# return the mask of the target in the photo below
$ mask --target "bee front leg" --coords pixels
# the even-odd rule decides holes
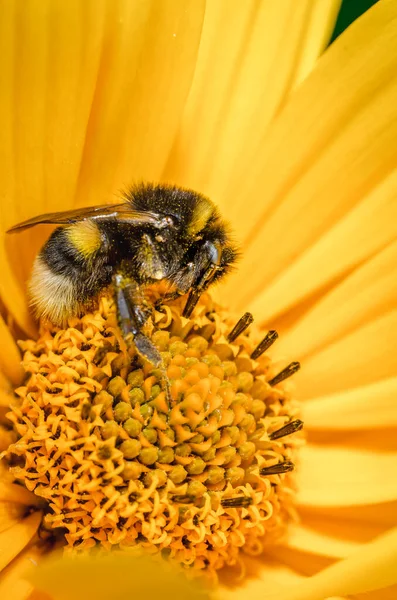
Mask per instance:
[[[163,303],[169,301],[175,300],[187,293],[190,289],[194,281],[195,273],[195,266],[193,262],[189,262],[185,267],[178,272],[177,276],[173,282],[176,286],[175,290],[166,294],[156,302],[155,307],[160,308]]]
[[[162,305],[166,302],[167,302],[178,299],[182,294],[182,293],[177,290],[174,290],[176,291],[166,293],[164,296],[159,298],[155,303],[155,309],[157,310],[161,309]]]
[[[200,274],[191,287],[186,304],[182,313],[184,317],[189,318],[198,302],[203,291],[205,291],[212,282],[218,271],[222,271],[221,262],[222,248],[218,242],[206,242],[202,247],[196,257],[196,264]]]
[[[113,277],[119,324],[123,336],[127,343],[132,340],[139,354],[154,366],[162,371],[163,375],[163,385],[168,399],[171,399],[168,376],[160,353],[156,347],[148,337],[142,332],[142,328],[147,320],[149,314],[142,294],[138,284],[130,279],[119,273]]]

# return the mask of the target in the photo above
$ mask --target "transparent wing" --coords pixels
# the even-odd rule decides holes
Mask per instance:
[[[119,204],[111,204],[87,207],[73,210],[43,214],[24,221],[8,229],[6,233],[12,233],[19,232],[34,226],[41,224],[69,224],[88,219],[94,219],[96,220],[110,218],[115,218],[123,221],[137,224],[150,223],[156,225],[161,223],[162,217],[158,214],[147,212],[140,212],[132,209],[128,203],[121,203]]]

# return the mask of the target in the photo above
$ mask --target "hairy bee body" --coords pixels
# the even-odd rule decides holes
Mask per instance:
[[[109,247],[108,234],[101,231],[97,223],[89,221],[83,221],[72,225],[56,229],[51,236],[35,260],[29,285],[29,293],[31,304],[37,316],[46,318],[58,325],[64,325],[70,316],[78,316],[91,305],[93,301],[103,289],[110,285],[112,279],[111,254]],[[81,244],[76,242],[79,231],[83,232]],[[93,245],[96,238],[100,240],[97,248]],[[83,251],[83,244],[87,244],[87,248]]]
[[[124,286],[128,285],[132,304],[139,310],[141,288],[151,283],[165,280],[180,294],[194,292],[196,296],[228,271],[236,259],[236,250],[230,239],[229,233],[214,204],[207,198],[195,192],[171,186],[146,184],[132,188],[126,195],[123,204],[44,215],[15,227],[14,231],[45,222],[62,224],[52,234],[35,260],[29,287],[32,304],[38,316],[47,318],[57,325],[65,324],[69,317],[81,315],[91,305],[102,291],[117,280]]]

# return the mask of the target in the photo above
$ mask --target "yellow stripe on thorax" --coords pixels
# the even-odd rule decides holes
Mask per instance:
[[[188,229],[188,233],[191,235],[195,235],[204,229],[205,226],[215,211],[215,207],[213,203],[208,198],[204,197],[200,197],[194,209]]]
[[[87,220],[76,223],[67,228],[67,234],[71,243],[78,252],[88,259],[100,248],[102,242],[101,233],[97,225],[94,221]]]

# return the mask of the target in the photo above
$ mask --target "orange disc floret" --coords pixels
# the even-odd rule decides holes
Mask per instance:
[[[160,351],[169,381],[170,396],[164,383],[164,370],[156,369],[136,353],[133,343],[128,348],[118,329],[114,303],[104,296],[101,300],[98,311],[70,321],[66,330],[42,324],[39,340],[20,342],[24,354],[23,365],[28,376],[26,384],[15,391],[18,397],[8,416],[19,439],[7,449],[7,456],[15,455],[10,467],[15,478],[23,482],[26,488],[47,501],[46,525],[64,532],[68,548],[83,550],[99,545],[107,549],[139,547],[174,559],[183,565],[213,571],[237,562],[240,548],[251,553],[261,552],[264,543],[272,543],[280,537],[293,514],[292,498],[293,484],[292,470],[297,448],[302,442],[301,435],[292,435],[302,427],[297,417],[298,407],[291,397],[286,383],[278,384],[284,377],[266,354],[257,350],[259,335],[255,329],[241,326],[230,335],[235,321],[205,293],[190,320],[181,317],[182,301],[175,301],[156,310],[145,331]],[[265,341],[262,345],[265,349],[271,344]]]

